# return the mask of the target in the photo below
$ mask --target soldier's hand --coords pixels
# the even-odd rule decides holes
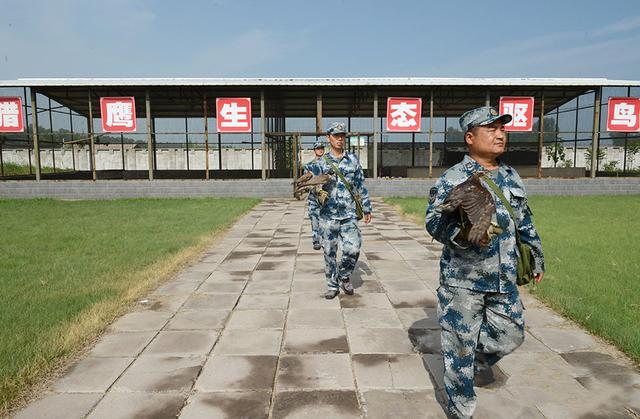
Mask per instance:
[[[369,224],[370,223],[372,218],[372,214],[370,213],[366,213],[368,214],[364,214],[364,222],[365,224]]]
[[[536,283],[539,283],[542,279],[544,275],[544,272],[540,272],[540,273],[534,275],[534,279]]]

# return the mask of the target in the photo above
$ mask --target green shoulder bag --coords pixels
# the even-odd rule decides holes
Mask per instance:
[[[515,227],[516,244],[517,244],[519,256],[517,262],[517,274],[516,281],[517,285],[525,285],[534,280],[535,259],[534,259],[531,247],[527,244],[521,242],[517,227],[517,223],[513,209],[508,201],[498,186],[487,176],[481,176],[494,192],[501,200],[513,220]]]

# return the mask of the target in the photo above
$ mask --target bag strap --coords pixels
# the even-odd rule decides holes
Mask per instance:
[[[515,232],[516,238],[518,242],[520,241],[519,237],[518,228],[514,212],[512,207],[509,202],[504,195],[501,190],[494,181],[484,174],[482,174],[481,177],[499,198],[509,213],[514,223],[515,228]]]
[[[330,161],[330,160],[327,155],[323,156],[326,162],[331,166],[334,171],[345,185],[350,194],[355,202],[356,200],[350,184],[347,181],[342,173],[334,163]]]

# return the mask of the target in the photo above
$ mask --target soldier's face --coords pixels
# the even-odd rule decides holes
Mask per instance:
[[[318,147],[320,148],[315,148],[314,151],[316,157],[321,157],[323,156],[325,151],[323,147]]]
[[[344,148],[345,141],[346,135],[344,134],[329,134],[327,137],[331,147],[337,150],[343,150]]]
[[[506,131],[502,122],[500,121],[496,121],[488,125],[476,127],[469,131],[465,135],[465,139],[468,145],[471,154],[494,158],[499,156],[504,153],[507,141]]]

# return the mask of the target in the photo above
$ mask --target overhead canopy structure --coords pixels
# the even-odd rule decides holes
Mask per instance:
[[[322,93],[322,115],[326,117],[370,117],[373,113],[373,96],[376,91],[379,97],[396,96],[407,96],[429,98],[433,90],[434,106],[439,116],[456,116],[487,99],[493,100],[501,96],[539,96],[544,91],[545,109],[553,109],[590,90],[602,87],[617,87],[640,86],[640,81],[614,80],[599,78],[446,78],[395,77],[391,78],[98,78],[74,79],[58,78],[24,79],[0,81],[0,87],[29,87],[82,115],[88,115],[88,92],[96,97],[109,96],[129,96],[144,97],[149,90],[154,117],[187,117],[201,116],[203,94],[213,98],[220,96],[241,97],[252,97],[253,115],[260,115],[260,91],[265,92],[269,116],[304,117],[315,117],[317,113],[317,94]],[[378,104],[379,115],[385,115],[387,105],[381,100]],[[144,104],[140,100],[138,114],[144,115]],[[94,114],[99,113],[99,103],[93,102]],[[539,111],[540,101],[536,101],[536,115]],[[428,116],[428,106],[422,111]]]
[[[302,144],[322,134],[325,125],[322,118],[342,119],[350,126],[353,119],[361,119],[354,133],[368,176],[432,176],[458,160],[466,150],[456,120],[464,111],[486,104],[496,105],[500,97],[509,96],[533,97],[537,127],[525,135],[513,135],[512,146],[504,157],[512,164],[527,166],[541,177],[544,146],[551,141],[557,146],[571,141],[572,157],[559,163],[581,168],[581,173],[569,176],[595,175],[600,167],[600,158],[584,163],[585,148],[589,147],[593,156],[599,156],[601,107],[606,106],[607,91],[629,97],[634,90],[640,97],[640,81],[599,78],[452,78],[390,77],[386,78],[32,78],[0,81],[0,92],[20,90],[26,114],[32,118],[26,126],[38,126],[47,116],[39,114],[40,122],[34,123],[31,102],[37,102],[38,114],[48,113],[48,142],[43,140],[44,160],[53,164],[53,173],[47,177],[58,178],[72,175],[56,173],[56,152],[59,168],[63,159],[71,160],[73,175],[86,176],[89,170],[93,179],[116,177],[164,177],[200,177],[209,179],[211,169],[214,177],[248,177],[293,176],[300,166]],[[114,163],[112,149],[96,161],[94,134],[103,135],[92,119],[100,117],[100,97],[126,97],[135,96],[136,117],[146,119],[146,128],[139,129],[136,144],[138,151],[125,150],[124,139],[120,145],[121,157]],[[221,134],[208,126],[216,98],[242,98],[251,97],[252,117],[261,119],[244,137],[235,136],[227,146]],[[388,97],[422,98],[422,127],[419,132],[401,135],[383,130]],[[30,173],[35,165],[35,178],[40,179],[40,150],[38,142],[43,135],[36,129],[20,137],[0,139],[0,169],[2,165],[2,144],[22,142]],[[72,142],[90,140],[87,147],[74,145],[54,134],[53,113],[68,114]],[[182,128],[168,130],[156,129],[165,119],[183,119]],[[74,126],[86,124],[85,139],[75,140],[73,119],[77,116],[82,120]],[[248,149],[250,154],[241,158],[251,163],[246,167],[239,163],[233,168],[224,161],[238,161],[237,157]],[[627,141],[630,137],[625,134],[622,161],[627,162]],[[87,158],[78,156],[78,148],[88,153]],[[184,136],[184,147],[175,141]],[[310,124],[295,119],[316,120]],[[294,127],[300,121],[305,128]],[[548,130],[547,119],[554,127]],[[48,107],[36,96],[42,96]],[[560,119],[570,113],[566,121]],[[437,127],[437,119],[444,121]]]

